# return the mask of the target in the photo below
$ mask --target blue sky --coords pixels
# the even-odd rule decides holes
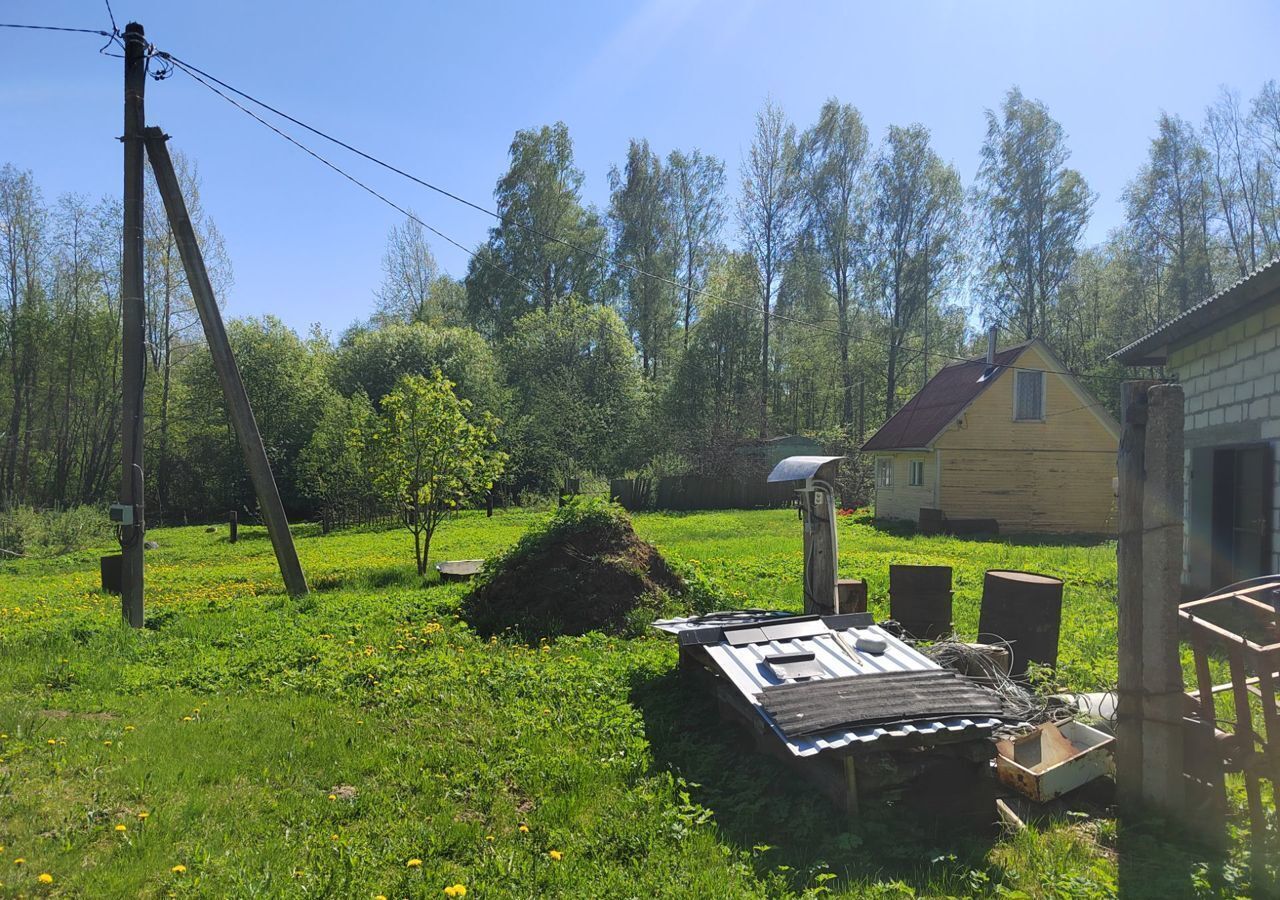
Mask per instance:
[[[589,203],[606,204],[608,167],[622,159],[629,137],[647,137],[658,152],[696,147],[724,158],[733,184],[757,108],[770,94],[802,128],[830,95],[858,106],[877,139],[889,124],[923,123],[931,129],[937,150],[971,181],[984,129],[983,110],[997,105],[1011,84],[1047,104],[1069,135],[1073,163],[1100,195],[1088,236],[1096,242],[1121,221],[1120,193],[1144,159],[1157,115],[1163,109],[1196,120],[1224,83],[1251,97],[1265,80],[1280,77],[1274,41],[1280,33],[1280,4],[1261,2],[853,2],[754,3],[730,0],[653,0],[644,3],[414,2],[407,0],[366,3],[113,0],[117,20],[140,20],[154,44],[259,97],[473,200],[488,205],[515,130],[564,119],[570,128]],[[232,316],[272,312],[302,331],[315,321],[335,332],[370,311],[386,232],[400,217],[180,74],[147,87],[148,117],[200,166],[204,204],[224,234],[236,275],[226,307]],[[33,171],[49,199],[66,190],[98,195],[120,190],[121,61],[98,55],[95,37],[0,30],[0,160]],[[334,157],[467,247],[484,240],[488,218],[332,150]],[[7,0],[0,8],[2,21],[103,28],[107,20],[101,0]],[[465,253],[435,241],[438,259],[453,275],[465,272]]]

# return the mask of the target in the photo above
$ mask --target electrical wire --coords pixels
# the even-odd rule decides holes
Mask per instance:
[[[1,28],[59,32],[92,34],[109,38],[113,37],[115,33],[97,29],[92,29],[56,26],[38,25],[11,23],[0,23]]]

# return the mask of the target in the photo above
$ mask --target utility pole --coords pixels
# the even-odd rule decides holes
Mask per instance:
[[[195,233],[166,144],[167,137],[159,127],[145,128],[145,147],[182,261],[192,295],[199,314],[216,372],[227,402],[234,430],[241,448],[287,591],[293,598],[305,595],[308,589],[260,433],[231,348]],[[231,540],[235,540],[236,514],[233,510],[231,521]]]
[[[124,121],[123,248],[121,293],[123,330],[122,363],[121,486],[119,504],[111,511],[118,524],[122,551],[121,596],[123,618],[134,628],[142,627],[144,619],[144,549],[145,523],[143,450],[143,395],[145,368],[145,312],[143,290],[144,95],[146,70],[146,42],[142,25],[130,22],[124,29]]]

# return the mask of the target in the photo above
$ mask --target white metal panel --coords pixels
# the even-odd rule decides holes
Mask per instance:
[[[940,666],[915,649],[875,625],[864,628],[848,628],[840,633],[852,648],[859,634],[865,633],[883,638],[888,646],[884,654],[876,655],[854,651],[862,666],[855,664],[830,634],[734,647],[723,642],[705,647],[711,659],[774,731],[794,755],[804,757],[858,743],[867,744],[886,736],[922,735],[973,730],[976,737],[999,726],[1002,720],[988,717],[947,719],[886,727],[871,725],[800,739],[787,737],[760,705],[757,695],[767,687],[792,682],[778,677],[764,661],[766,657],[778,654],[812,652],[824,673],[820,680],[876,673],[939,670]]]

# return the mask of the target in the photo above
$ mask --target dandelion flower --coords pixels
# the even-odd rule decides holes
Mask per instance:
[[[560,850],[553,849],[548,852],[549,857],[554,861],[559,861],[563,859],[563,854]]]
[[[443,891],[447,897],[458,898],[465,897],[467,892],[465,885],[458,883],[444,888]]]
[[[192,716],[184,716],[182,719],[183,722],[189,722],[193,721],[193,720]]]
[[[49,745],[56,745],[57,741],[56,740],[51,738],[52,739],[48,739],[46,743]]]
[[[331,835],[331,840],[334,841],[338,841],[339,839],[339,835],[335,833]]]
[[[187,871],[185,865],[181,864],[177,864],[172,867],[171,870],[172,873],[181,875]]]
[[[494,835],[487,835],[485,840],[492,843],[495,839]],[[1,851],[4,848],[0,848]]]
[[[422,866],[422,860],[417,858],[412,858],[407,861],[406,866],[412,868],[417,868]]]
[[[54,879],[50,873],[41,873],[37,879],[40,884],[47,885],[52,884]]]
[[[525,824],[521,823],[518,827],[518,830],[522,833],[529,833],[529,827]]]
[[[146,811],[141,811],[137,814],[138,820],[144,820],[149,817],[150,813]]]
[[[131,732],[135,730],[135,726],[131,725],[126,725],[123,730],[126,732]]]
[[[127,826],[122,823],[115,825],[114,829],[116,832],[123,833],[127,831]]]
[[[335,793],[330,793],[328,796],[328,800],[332,801],[336,801],[337,797]]]
[[[27,861],[22,857],[18,857],[13,860],[13,864],[17,866],[21,866]]]
[[[113,742],[110,740],[104,740],[103,742],[104,746],[111,747]]]

